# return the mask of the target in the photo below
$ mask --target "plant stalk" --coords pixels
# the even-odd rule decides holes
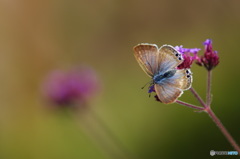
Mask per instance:
[[[240,154],[240,148],[236,142],[224,126],[218,118],[214,113],[210,107],[209,107],[205,109],[205,112],[208,113],[208,114],[212,119],[214,122],[219,128],[223,134],[226,138],[236,151],[238,151],[239,156]]]
[[[178,100],[175,102],[181,105],[187,106],[187,107],[200,110],[204,110],[204,108],[202,107],[196,106],[182,101]]]
[[[210,107],[211,103],[211,84],[212,76],[212,72],[213,71],[209,70],[207,76],[207,88],[206,101],[206,105]]]
[[[199,95],[192,86],[190,89],[190,90],[192,93],[197,99],[201,104],[202,106],[206,108],[207,106],[200,96]]]

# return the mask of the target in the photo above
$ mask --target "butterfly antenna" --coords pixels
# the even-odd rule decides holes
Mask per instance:
[[[140,89],[144,89],[146,86],[147,85],[151,82],[152,81],[148,82]]]

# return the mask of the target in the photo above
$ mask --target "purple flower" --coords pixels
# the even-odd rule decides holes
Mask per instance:
[[[178,69],[191,68],[191,66],[194,61],[199,59],[199,58],[197,54],[201,49],[197,48],[183,48],[182,44],[181,46],[176,46],[175,49],[180,52],[183,56],[184,60],[178,67]]]
[[[205,47],[206,50],[208,47],[208,49],[212,49],[212,40],[210,39],[206,39],[203,43],[203,44]]]
[[[205,49],[204,56],[201,57],[201,61],[203,65],[204,65],[207,70],[211,70],[218,65],[219,61],[219,57],[217,51],[214,51],[212,47],[212,41],[211,39],[207,39],[203,44],[205,47]]]
[[[175,46],[175,49],[181,53],[184,54],[185,53],[189,53],[196,54],[202,49],[196,48],[183,48],[183,45],[179,45],[181,46]]]
[[[68,71],[58,70],[54,71],[51,73],[49,75],[46,79],[43,85],[43,93],[44,95],[48,100],[56,105],[63,106],[67,106],[82,103],[80,104],[85,103],[94,95],[96,91],[99,87],[99,83],[97,77],[95,73],[92,69],[83,67],[82,67]]]

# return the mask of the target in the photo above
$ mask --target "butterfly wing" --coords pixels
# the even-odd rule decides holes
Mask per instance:
[[[165,104],[169,104],[173,103],[178,99],[176,98],[180,97],[183,92],[182,90],[176,87],[173,87],[169,85],[165,85],[155,84],[154,88],[155,88],[156,93],[160,101]]]
[[[154,88],[159,99],[162,103],[168,104],[172,103],[176,101],[178,97],[180,97],[183,92],[183,90],[186,90],[190,88],[191,87],[192,79],[191,71],[188,69],[183,69],[181,70],[177,70],[175,74],[172,77],[164,79],[159,84],[155,84]]]
[[[145,73],[151,77],[157,72],[158,66],[158,49],[157,45],[153,44],[139,44],[133,48],[134,52],[134,55],[139,64],[144,71]]]
[[[190,88],[192,83],[192,74],[190,70],[191,69],[183,69],[179,70],[176,70],[176,73],[171,77],[167,79],[163,80],[163,84],[166,84],[171,85],[183,90],[186,90]]]
[[[158,60],[158,71],[161,72],[165,72],[169,70],[169,69],[173,69],[175,68],[183,62],[183,58],[181,53],[178,52],[175,48],[170,45],[163,45],[160,49],[159,47],[158,53],[159,51]]]

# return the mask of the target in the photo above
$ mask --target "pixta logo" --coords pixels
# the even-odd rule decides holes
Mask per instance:
[[[238,152],[236,151],[217,151],[211,150],[210,153],[211,156],[218,155],[238,155]]]

